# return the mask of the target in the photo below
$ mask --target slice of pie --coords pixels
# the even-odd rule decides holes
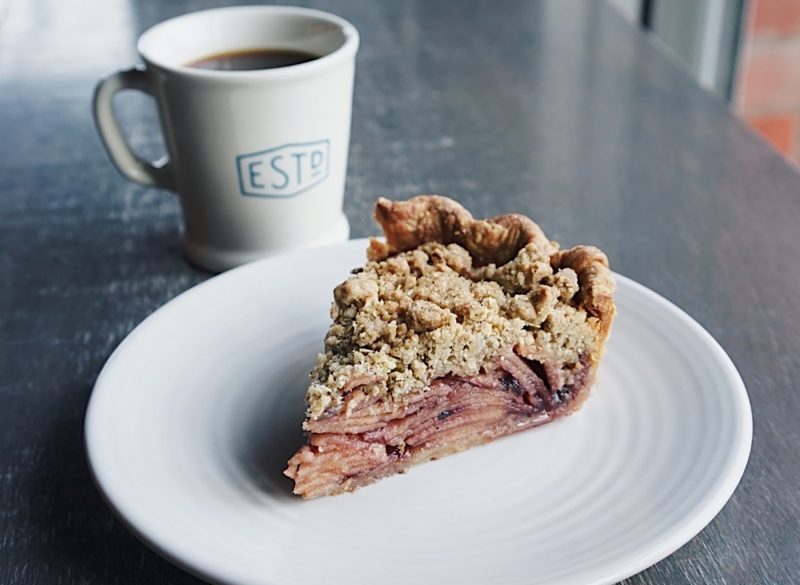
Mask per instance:
[[[378,199],[375,214],[387,241],[371,240],[367,263],[336,288],[331,313],[333,321],[325,339],[325,353],[320,355],[306,396],[308,441],[289,461],[285,474],[295,481],[294,493],[310,498],[349,491],[427,461],[554,420],[577,410],[588,397],[615,312],[613,296],[616,286],[605,255],[595,247],[581,245],[561,252],[528,217],[513,214],[477,221],[459,203],[441,196],[419,196],[401,203]]]

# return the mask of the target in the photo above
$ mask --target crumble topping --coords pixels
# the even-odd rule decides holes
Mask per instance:
[[[307,396],[308,414],[314,420],[326,411],[340,406],[356,382],[368,397],[387,400],[423,391],[432,379],[448,375],[467,376],[478,374],[482,366],[513,346],[530,359],[544,358],[569,372],[580,356],[590,350],[600,325],[597,317],[578,307],[579,279],[573,268],[552,268],[551,257],[558,251],[555,243],[532,242],[521,248],[513,259],[502,265],[480,265],[463,246],[429,241],[414,249],[369,262],[335,289],[331,315],[334,322],[325,338],[325,353],[319,355]]]

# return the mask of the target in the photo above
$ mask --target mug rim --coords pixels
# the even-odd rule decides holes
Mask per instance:
[[[275,80],[310,75],[339,64],[353,57],[359,48],[359,35],[357,29],[348,21],[338,16],[324,11],[303,7],[279,5],[241,5],[243,6],[222,7],[190,12],[159,22],[142,33],[137,42],[137,51],[146,64],[176,74],[213,81],[234,82],[261,80]],[[158,34],[160,30],[181,20],[188,20],[202,14],[229,12],[249,12],[247,11],[280,14],[291,14],[304,17],[310,17],[333,24],[339,28],[344,38],[344,42],[331,52],[304,63],[269,69],[230,71],[225,71],[197,68],[182,64],[178,65],[167,63],[153,55],[146,47],[148,40]]]

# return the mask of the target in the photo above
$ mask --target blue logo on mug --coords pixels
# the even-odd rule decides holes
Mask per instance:
[[[312,142],[287,144],[261,151],[236,156],[240,189],[243,196],[284,198],[294,196],[319,184],[327,178],[329,167],[329,139]]]

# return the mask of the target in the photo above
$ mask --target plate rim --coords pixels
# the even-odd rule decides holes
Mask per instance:
[[[641,295],[648,297],[686,325],[703,340],[719,361],[730,382],[731,396],[735,397],[741,432],[738,437],[738,443],[731,449],[724,474],[720,478],[715,492],[699,500],[700,511],[670,531],[658,541],[654,541],[636,560],[589,581],[586,585],[601,585],[615,583],[641,572],[673,554],[708,526],[731,498],[746,470],[752,445],[753,433],[752,409],[746,387],[733,361],[721,345],[697,320],[664,296],[627,276],[614,272],[615,278]],[[92,480],[105,503],[120,522],[151,550],[177,567],[203,580],[228,585],[242,585],[237,581],[231,580],[229,575],[219,573],[209,566],[202,566],[202,557],[187,559],[169,549],[171,544],[139,527],[133,513],[124,509],[125,494],[113,493],[114,489],[103,478],[104,472],[95,455],[98,412],[97,399],[106,378],[129,346],[159,319],[176,305],[220,283],[236,279],[249,272],[259,272],[273,262],[290,260],[293,256],[304,256],[326,249],[341,247],[354,247],[358,244],[366,246],[369,238],[357,238],[329,245],[289,251],[251,262],[214,276],[183,291],[151,312],[126,335],[107,358],[93,385],[86,409],[84,423],[84,451]]]

